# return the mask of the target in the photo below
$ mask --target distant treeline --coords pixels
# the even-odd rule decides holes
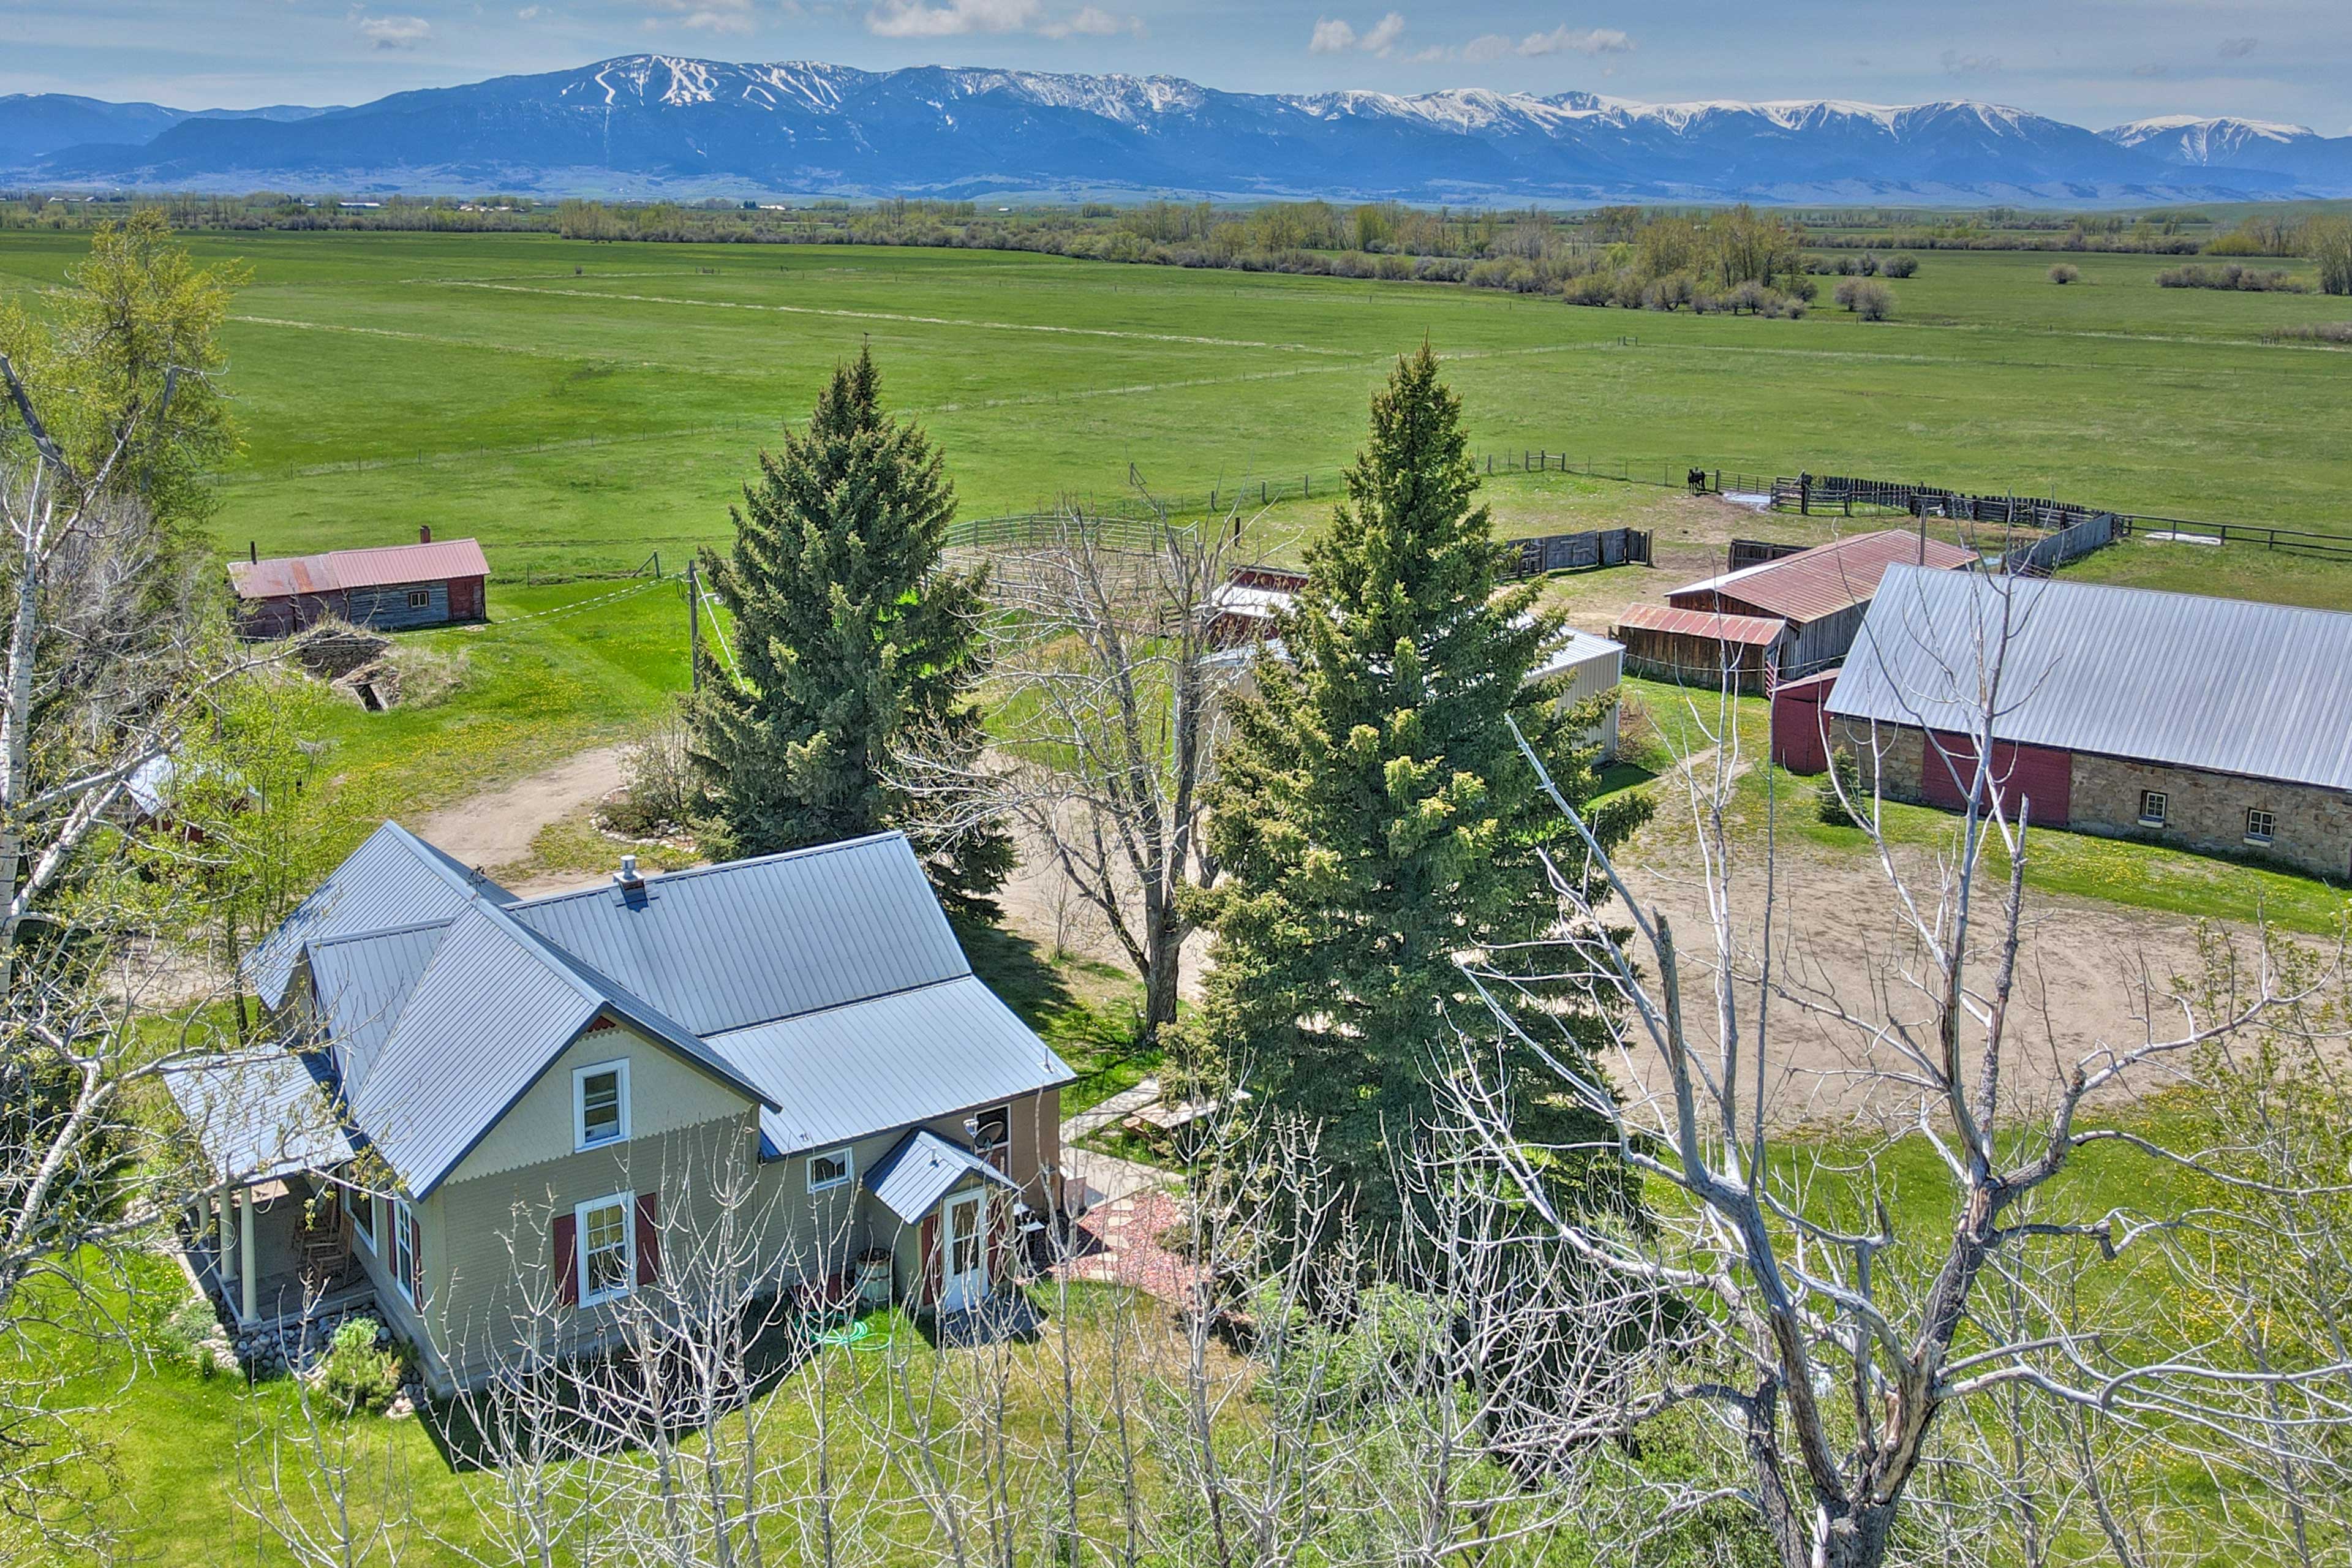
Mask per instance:
[[[1817,294],[1809,274],[1849,270],[1806,251],[1864,252],[1861,272],[1906,277],[1918,251],[2004,249],[2280,256],[2304,255],[2324,224],[2276,216],[2252,217],[2223,232],[2201,211],[2065,216],[2000,207],[1948,216],[1881,210],[1798,212],[1612,205],[1586,210],[1416,207],[1399,203],[1288,202],[1244,206],[1187,201],[993,208],[972,201],[641,202],[542,201],[522,196],[310,198],[260,192],[248,195],[150,197],[179,229],[541,232],[588,241],[866,245],[1021,251],[1115,262],[1448,283],[1630,308],[1801,314]],[[122,200],[26,195],[0,199],[0,228],[79,228],[122,210]]]

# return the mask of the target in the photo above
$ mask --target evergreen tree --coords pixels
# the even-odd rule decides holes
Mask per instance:
[[[1322,1153],[1356,1192],[1360,1215],[1377,1222],[1397,1205],[1389,1154],[1430,1124],[1433,1081],[1463,1026],[1490,1039],[1492,1020],[1456,967],[1457,953],[1543,937],[1559,916],[1537,851],[1574,835],[1546,799],[1504,721],[1514,717],[1566,794],[1580,803],[1593,788],[1591,711],[1559,711],[1558,681],[1527,679],[1560,630],[1532,582],[1496,591],[1500,560],[1453,396],[1426,345],[1401,363],[1372,404],[1370,441],[1350,470],[1329,533],[1308,552],[1308,581],[1282,632],[1289,660],[1263,660],[1256,695],[1240,702],[1221,771],[1210,838],[1227,876],[1212,900],[1216,939],[1205,1006],[1187,1039],[1203,1060],[1243,1074],[1262,1105],[1320,1122]],[[1557,1078],[1523,1048],[1502,1052],[1528,1141],[1555,1147],[1605,1129],[1561,1096]],[[1622,841],[1646,812],[1633,800],[1592,813],[1604,845]],[[1571,875],[1587,858],[1564,847],[1557,860]],[[1589,1016],[1577,1035],[1589,1050],[1598,1041]]]
[[[1014,862],[1011,840],[999,833],[935,840],[883,774],[894,741],[917,730],[976,752],[983,737],[971,693],[978,679],[982,575],[944,571],[940,552],[955,500],[940,458],[919,428],[882,414],[871,352],[836,370],[803,435],[787,432],[781,454],[761,453],[761,475],[732,513],[737,538],[727,558],[705,549],[700,565],[731,617],[732,672],[706,658],[701,691],[691,706],[693,757],[707,786],[706,839],[720,856],[759,855],[843,839],[896,826],[909,830],[942,897],[969,910],[984,911]]]

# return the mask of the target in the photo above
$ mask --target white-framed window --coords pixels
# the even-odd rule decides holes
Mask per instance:
[[[626,1141],[629,1136],[629,1063],[625,1058],[584,1066],[574,1070],[575,1152]]]
[[[810,1154],[807,1167],[808,1192],[814,1193],[842,1186],[850,1181],[854,1173],[852,1148],[845,1146],[840,1148]]]
[[[2249,843],[2270,844],[2274,837],[2274,817],[2272,812],[2259,808],[2249,808],[2246,816],[2246,838]]]
[[[2168,794],[2162,791],[2144,790],[2140,793],[2139,823],[2144,826],[2159,826],[2166,824],[2168,805]]]
[[[426,589],[410,589],[407,595],[408,607],[412,609],[422,609],[429,607],[431,600],[430,591]]]
[[[627,1296],[635,1281],[635,1194],[625,1192],[582,1203],[575,1209],[579,1303],[587,1306]]]
[[[391,1252],[395,1285],[403,1298],[412,1306],[418,1306],[421,1294],[420,1261],[416,1249],[416,1231],[411,1205],[404,1199],[390,1200]]]
[[[355,1236],[372,1255],[377,1251],[376,1198],[373,1194],[354,1190],[346,1206],[350,1215],[352,1226]]]

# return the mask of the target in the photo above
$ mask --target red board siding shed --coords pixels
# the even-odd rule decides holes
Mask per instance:
[[[1773,763],[1800,774],[1818,774],[1828,768],[1827,721],[1823,707],[1838,673],[1833,669],[1800,679],[1781,682],[1774,691],[1771,707],[1771,752]]]

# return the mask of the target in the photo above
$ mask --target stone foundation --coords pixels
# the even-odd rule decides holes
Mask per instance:
[[[2075,752],[2071,762],[2069,826],[2074,831],[2143,840],[2208,854],[2266,859],[2310,874],[2341,881],[2352,877],[2352,793]],[[1919,802],[1925,742],[1920,731],[1832,719],[1830,732],[1834,750],[1853,752],[1862,762],[1863,783],[1892,801]],[[2247,840],[2248,809],[2270,812],[2274,827],[2268,844]],[[2159,791],[2166,796],[2164,821],[2158,826],[2141,821],[2142,792]]]

